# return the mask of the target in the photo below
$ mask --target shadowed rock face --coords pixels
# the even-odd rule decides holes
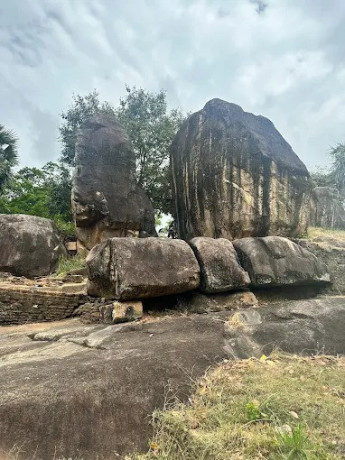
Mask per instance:
[[[336,190],[330,187],[317,187],[313,189],[310,211],[310,225],[317,227],[345,229],[345,210],[340,198]]]
[[[176,135],[171,148],[171,163],[173,194],[179,236],[187,240],[196,236],[221,237],[230,239],[251,236],[263,236],[270,235],[291,236],[304,232],[307,226],[307,207],[309,199],[308,170],[289,145],[275,128],[271,121],[263,117],[244,112],[241,107],[218,99],[213,99],[207,103],[203,109],[189,117]]]
[[[121,125],[114,119],[101,115],[97,115],[90,118],[79,131],[76,146],[75,169],[72,192],[72,206],[76,223],[78,240],[88,251],[95,245],[110,237],[119,236],[137,236],[156,235],[154,224],[154,210],[144,191],[137,185],[135,177],[135,156],[128,135]]]

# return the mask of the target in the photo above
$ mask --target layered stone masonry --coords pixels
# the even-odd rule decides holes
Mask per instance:
[[[85,294],[72,292],[69,293],[63,292],[57,288],[49,288],[19,285],[8,283],[0,283],[0,325],[19,324],[30,322],[52,321],[59,320],[72,316],[74,310],[80,305],[86,302],[88,298]]]

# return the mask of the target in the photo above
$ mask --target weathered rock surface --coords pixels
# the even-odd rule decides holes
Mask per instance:
[[[311,202],[310,205],[310,220],[309,222],[311,226],[318,227],[340,229],[345,229],[345,210],[337,191],[330,187],[317,187],[313,189]]]
[[[115,119],[102,115],[95,115],[88,120],[79,131],[76,146],[75,169],[72,192],[72,204],[77,230],[79,245],[89,250],[95,245],[110,237],[119,236],[137,236],[156,235],[154,223],[154,210],[144,191],[137,185],[135,177],[135,156],[128,136],[123,127]]]
[[[336,355],[345,353],[345,338],[344,334],[345,314],[345,300],[344,296],[334,297],[329,296],[306,300],[278,302],[267,307],[255,310],[250,309],[236,312],[225,324],[226,349],[233,358],[246,358],[251,355],[258,356],[263,353],[267,354],[276,348],[289,352],[306,354],[323,353]]]
[[[239,257],[242,266],[249,274],[252,286],[259,287],[312,284],[330,282],[330,275],[327,266],[322,262],[312,253],[291,241],[285,238],[270,236],[269,237],[247,238],[236,240],[233,243]]]
[[[192,239],[189,243],[193,250],[200,266],[200,290],[207,293],[225,292],[243,288],[249,285],[250,280],[247,272],[240,266],[237,255],[232,243],[228,240],[223,238],[216,239],[205,237],[198,237]]]
[[[100,313],[104,323],[115,324],[117,323],[134,321],[140,319],[143,315],[143,306],[141,301],[127,301],[123,302],[117,301],[100,308]]]
[[[240,291],[238,292],[210,294],[205,295],[205,294],[194,292],[179,295],[177,301],[177,308],[182,311],[184,310],[189,313],[205,313],[241,309],[251,307],[258,307],[258,300],[252,291]]]
[[[331,237],[320,237],[313,241],[302,239],[296,239],[295,241],[302,247],[314,254],[318,259],[327,266],[330,274],[332,283],[327,288],[327,292],[336,295],[345,294],[345,242]]]
[[[199,266],[192,250],[186,242],[179,240],[152,238],[137,239],[133,238],[112,238],[93,248],[86,260],[89,276],[88,294],[121,300],[130,300],[176,294],[196,289],[200,284]]]
[[[151,435],[150,416],[155,408],[163,408],[168,384],[174,397],[178,395],[186,399],[193,388],[193,379],[202,376],[208,367],[223,358],[260,356],[275,347],[291,352],[345,354],[345,297],[326,297],[317,299],[278,303],[258,309],[247,308],[231,314],[223,312],[204,315],[176,316],[161,321],[123,324],[112,326],[85,326],[73,320],[57,324],[52,323],[0,328],[0,454],[7,452],[20,442],[19,460],[29,459],[44,460],[55,458],[75,458],[107,460],[114,457],[114,452],[124,455],[133,450],[146,450],[148,439]]]
[[[65,249],[52,220],[34,216],[15,214],[10,215],[0,214],[0,271],[6,271],[18,276],[34,277],[47,275],[51,273],[55,270],[59,257],[65,253]]]
[[[294,236],[306,231],[309,200],[308,170],[274,126],[271,121],[263,117],[244,112],[239,106],[217,99],[213,99],[207,103],[202,110],[190,116],[184,123],[174,139],[171,149],[171,166],[174,204],[179,236],[186,240],[199,236],[218,238],[222,237],[230,239],[252,236],[278,235],[283,236]]]

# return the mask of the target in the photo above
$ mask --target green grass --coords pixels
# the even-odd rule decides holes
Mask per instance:
[[[269,358],[253,359],[225,363],[209,370],[196,386],[195,393],[189,404],[175,403],[163,410],[155,413],[153,419],[155,434],[149,445],[148,454],[137,454],[127,457],[128,460],[228,460],[287,459],[332,460],[345,458],[345,358],[335,358],[320,356],[313,358],[296,357],[276,354]]]
[[[56,276],[62,277],[72,271],[81,269],[85,267],[85,258],[81,256],[78,255],[74,256],[61,256],[58,262],[58,266],[56,272]]]
[[[345,230],[336,230],[323,228],[313,227],[309,227],[308,230],[308,239],[312,240],[319,237],[328,237],[336,239],[345,241]]]

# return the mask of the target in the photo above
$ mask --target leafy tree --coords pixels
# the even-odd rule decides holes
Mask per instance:
[[[318,168],[313,172],[311,174],[311,178],[314,186],[324,186],[333,187],[339,194],[342,199],[345,199],[345,143],[340,143],[335,147],[331,148],[329,154],[331,159],[331,163],[330,167],[326,168]]]
[[[59,129],[60,135],[60,140],[62,144],[61,161],[63,163],[70,166],[74,166],[75,148],[77,129],[91,116],[97,113],[105,113],[113,115],[115,110],[106,102],[100,103],[98,91],[94,90],[94,91],[85,96],[75,95],[71,96],[73,101],[71,107],[65,112],[61,114],[63,121]]]
[[[71,181],[69,169],[65,166],[60,164],[49,162],[42,169],[25,167],[12,176],[11,180],[7,184],[0,199],[0,213],[12,214],[15,213],[33,215],[49,218],[54,220],[59,228],[68,233],[74,233],[70,203]]]
[[[4,125],[0,125],[0,191],[2,191],[5,185],[10,178],[11,174],[11,168],[17,164],[17,139],[13,132],[9,130],[5,129]]]
[[[137,160],[137,181],[147,192],[156,210],[167,214],[171,209],[169,166],[169,148],[173,138],[184,119],[180,110],[174,109],[168,112],[166,98],[166,93],[162,90],[157,93],[153,93],[140,88],[130,88],[126,86],[126,97],[120,100],[120,106],[115,112],[119,120],[126,128],[133,145]]]
[[[49,162],[41,169],[45,177],[45,186],[49,193],[47,204],[48,212],[50,216],[56,216],[63,221],[68,222],[72,222],[73,218],[71,208],[71,169],[60,163]]]
[[[72,106],[66,112],[62,114],[63,122],[60,128],[60,138],[62,145],[61,161],[68,165],[74,165],[76,131],[89,116],[96,113],[104,113],[116,116],[128,132],[137,158],[137,181],[147,192],[157,212],[169,213],[171,206],[169,168],[169,147],[174,136],[184,118],[181,112],[175,109],[168,112],[165,91],[155,93],[141,89],[127,87],[125,97],[120,100],[119,107],[115,108],[107,102],[100,102],[98,93],[95,91],[84,97],[74,94]]]
[[[337,146],[331,149],[330,155],[332,159],[331,173],[334,185],[341,195],[343,197],[345,197],[345,144],[340,142]]]
[[[318,167],[313,171],[310,174],[310,176],[312,181],[312,185],[315,187],[320,187],[331,186],[335,185],[331,174],[329,170],[324,168]]]

